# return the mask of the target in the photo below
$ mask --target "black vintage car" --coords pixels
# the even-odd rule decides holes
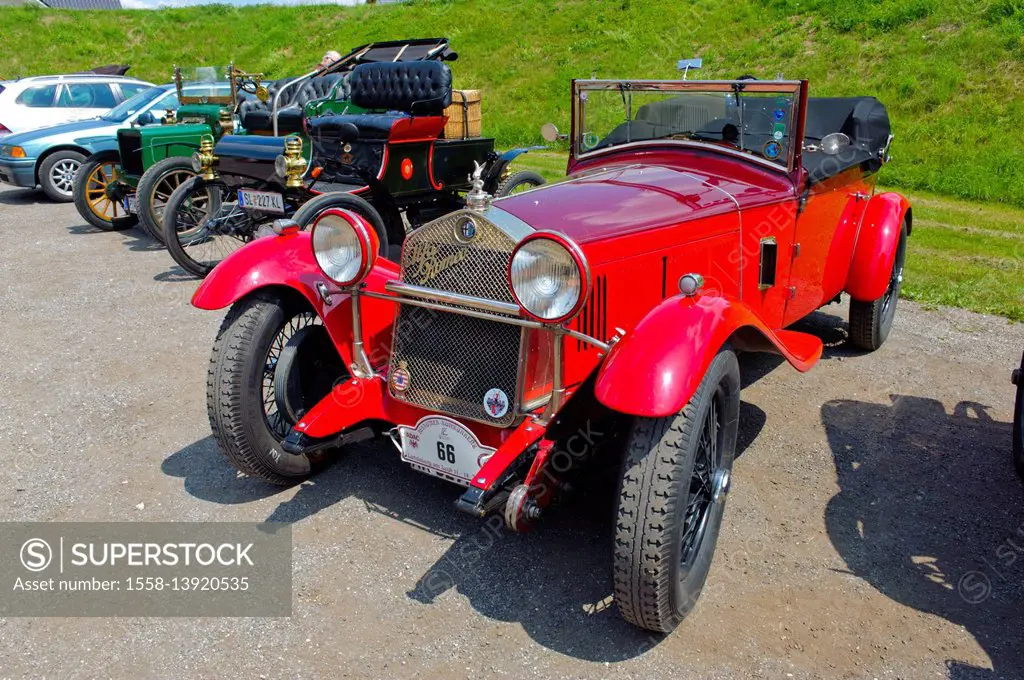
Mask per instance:
[[[168,201],[163,233],[170,253],[180,266],[198,276],[205,276],[218,262],[245,243],[270,230],[271,221],[287,216],[302,227],[328,208],[344,208],[361,214],[382,233],[381,250],[384,256],[395,260],[407,232],[424,223],[462,207],[474,172],[479,172],[486,192],[499,197],[544,183],[536,172],[509,173],[509,163],[529,149],[517,149],[498,154],[493,139],[479,135],[479,120],[463,92],[453,110],[452,74],[448,64],[435,61],[409,63],[378,63],[357,65],[348,80],[348,100],[361,111],[308,116],[303,124],[312,149],[305,150],[299,137],[224,136],[214,147],[212,139],[193,158],[193,169],[200,175],[178,188]],[[453,118],[464,125],[449,125]]]

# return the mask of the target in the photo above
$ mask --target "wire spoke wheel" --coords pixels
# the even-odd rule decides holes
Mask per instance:
[[[740,371],[734,350],[726,346],[717,353],[686,405],[676,414],[658,418],[634,418],[622,465],[613,557],[614,597],[622,617],[639,626],[653,631],[670,632],[695,606],[708,576],[722,522],[736,446],[739,417]]]
[[[212,192],[221,192],[219,187],[209,186],[196,189],[186,196],[175,214],[175,227],[178,243],[186,256],[201,267],[212,267],[248,242],[250,236],[245,230],[237,231],[229,226],[241,211],[236,203],[213,199]],[[220,207],[211,213],[211,204]],[[224,200],[232,197],[223,195]]]
[[[721,485],[728,481],[722,476],[729,474],[723,470],[723,461],[721,453],[723,431],[721,417],[723,395],[717,392],[712,399],[700,431],[691,479],[680,544],[680,574],[685,575],[688,571],[701,547],[706,531],[711,507],[721,489]]]
[[[304,312],[288,319],[278,331],[271,342],[263,367],[261,389],[264,419],[268,428],[279,439],[283,439],[289,432],[295,421],[280,411],[276,395],[277,366],[285,347],[292,338],[301,330],[309,326],[322,325],[322,321],[312,312]]]
[[[195,176],[194,172],[187,170],[174,170],[163,176],[156,184],[150,199],[150,207],[153,215],[162,219],[163,212],[170,197],[174,190],[184,182]]]

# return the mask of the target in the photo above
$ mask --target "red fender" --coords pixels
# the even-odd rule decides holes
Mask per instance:
[[[331,305],[325,304],[315,285],[321,281],[332,290],[337,290],[337,285],[329,281],[320,269],[313,256],[309,231],[279,236],[260,238],[229,255],[211,271],[193,295],[192,304],[199,309],[214,310],[225,308],[257,290],[274,287],[291,289],[302,295],[322,320],[346,365],[352,361],[352,315],[349,295],[338,293],[331,295]],[[390,329],[394,319],[394,306],[391,302],[367,298],[361,304],[364,340],[372,364],[376,365],[386,359],[390,341]],[[367,287],[374,290],[383,290],[385,282],[399,277],[398,265],[380,258],[366,280]]]
[[[312,255],[309,232],[299,232],[280,236],[260,238],[231,254],[215,267],[199,286],[192,298],[192,306],[209,311],[225,308],[259,288],[275,285],[284,285],[301,293],[316,307],[321,301],[315,287],[316,281],[325,279]]]
[[[846,292],[854,299],[865,302],[871,302],[881,297],[887,289],[899,241],[901,226],[910,209],[910,204],[904,196],[892,192],[874,195],[870,200],[863,215],[845,287]]]
[[[692,397],[719,349],[729,340],[738,350],[765,351],[780,354],[799,371],[807,371],[818,361],[823,348],[821,340],[814,336],[794,331],[772,330],[743,302],[732,297],[717,296],[672,297],[651,311],[637,326],[612,348],[597,377],[594,393],[600,402],[613,410],[637,416],[662,417],[678,413]]]

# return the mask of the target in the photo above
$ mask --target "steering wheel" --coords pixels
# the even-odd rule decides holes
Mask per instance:
[[[739,144],[739,130],[735,123],[731,120],[726,118],[720,118],[712,121],[707,124],[700,130],[688,134],[683,137],[696,141],[702,141],[726,144],[738,148]]]

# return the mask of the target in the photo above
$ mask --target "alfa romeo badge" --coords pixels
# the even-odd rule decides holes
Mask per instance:
[[[465,218],[456,225],[456,236],[458,240],[465,243],[474,239],[477,234],[477,228],[475,222],[469,218]]]

